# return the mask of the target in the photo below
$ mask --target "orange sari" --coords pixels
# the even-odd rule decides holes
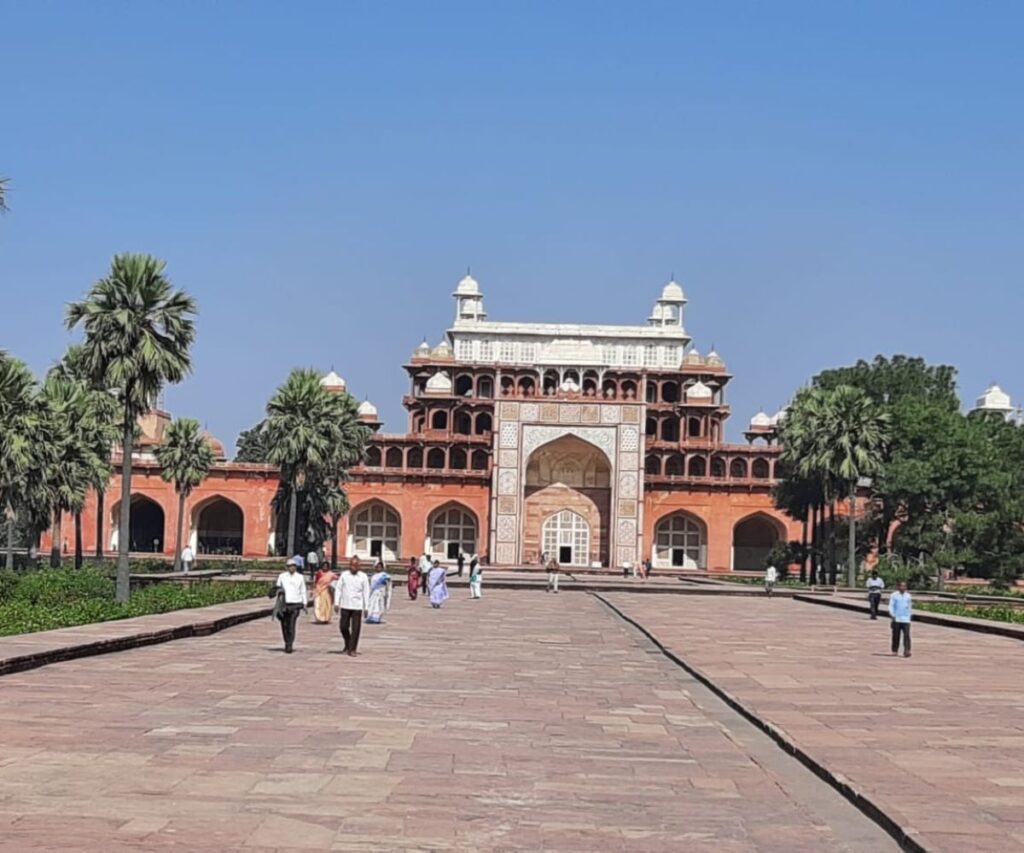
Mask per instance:
[[[314,599],[314,622],[321,624],[326,624],[330,622],[333,608],[333,591],[330,584],[339,576],[329,569],[321,569],[315,574]]]

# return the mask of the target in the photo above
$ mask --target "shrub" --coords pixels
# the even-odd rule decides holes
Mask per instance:
[[[931,587],[934,575],[927,564],[923,565],[915,561],[904,561],[897,555],[886,555],[881,557],[874,567],[885,582],[887,589],[893,589],[901,581],[905,581],[910,589],[925,590]],[[866,577],[860,579],[861,586],[866,582]]]

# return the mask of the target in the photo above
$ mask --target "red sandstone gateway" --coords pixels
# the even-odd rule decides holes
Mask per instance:
[[[446,562],[474,554],[493,565],[538,564],[543,553],[567,567],[617,569],[650,556],[656,569],[759,570],[775,541],[799,538],[798,526],[773,508],[770,493],[778,462],[776,426],[784,414],[754,416],[746,433],[747,445],[725,444],[724,423],[729,414],[724,389],[731,376],[716,352],[701,357],[683,327],[685,295],[674,280],[664,287],[645,325],[590,325],[493,322],[487,319],[478,282],[467,274],[455,289],[456,318],[444,341],[432,348],[422,342],[406,366],[412,385],[403,402],[410,415],[408,433],[381,433],[377,409],[367,400],[358,414],[375,431],[363,465],[355,469],[348,490],[352,509],[340,532],[341,555],[395,561],[425,552]],[[282,536],[270,503],[278,484],[275,467],[226,461],[222,444],[208,437],[220,460],[186,505],[185,534],[197,555],[224,554],[261,557],[278,552]],[[172,485],[162,482],[152,448],[161,441],[170,415],[156,410],[140,420],[143,436],[134,466],[130,538],[132,551],[172,555],[176,501]],[[100,516],[94,494],[83,513],[84,550],[117,550],[121,478],[111,480]],[[330,391],[346,393],[346,382],[332,371],[321,382]]]

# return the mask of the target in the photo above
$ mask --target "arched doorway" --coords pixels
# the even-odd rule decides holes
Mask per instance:
[[[565,547],[573,547],[571,565],[609,564],[611,507],[611,467],[607,456],[596,446],[572,434],[565,435],[534,450],[527,463],[524,490],[524,519],[522,549],[522,559],[533,563],[547,551],[549,557]],[[578,516],[586,529],[586,545],[588,553],[581,551],[581,540],[562,541],[562,530],[555,518],[569,519],[564,512]],[[582,529],[577,525],[572,529],[578,534]]]
[[[542,534],[543,551],[549,559],[554,558],[563,566],[589,566],[590,540],[590,527],[582,516],[566,508],[552,515],[544,521]]]
[[[732,557],[732,569],[737,570],[759,571],[764,569],[767,558],[773,546],[785,535],[778,522],[762,514],[755,514],[742,520],[735,525],[733,532]]]
[[[244,516],[240,507],[228,499],[217,496],[197,506],[193,513],[191,542],[194,552],[198,554],[229,555],[241,555],[243,550]]]
[[[129,548],[130,552],[147,553],[163,553],[165,538],[165,514],[160,505],[150,498],[137,494],[130,496]],[[111,550],[117,550],[119,541],[120,500],[112,507],[111,528]]]
[[[350,521],[347,554],[351,556],[357,556],[363,559],[375,559],[380,558],[386,561],[395,561],[401,557],[401,521],[398,512],[388,505],[380,501],[372,501],[359,507],[352,514]]]
[[[653,562],[656,567],[663,568],[695,569],[706,568],[706,539],[705,526],[699,519],[684,512],[676,512],[659,520],[655,528]]]
[[[468,558],[476,553],[478,532],[477,521],[474,514],[459,504],[449,504],[433,512],[428,521],[428,551],[433,558],[456,561],[461,552]]]

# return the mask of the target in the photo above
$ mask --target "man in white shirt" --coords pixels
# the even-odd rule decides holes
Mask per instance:
[[[774,565],[770,565],[765,571],[764,584],[767,595],[770,597],[772,594],[774,586],[777,581],[778,573]]]
[[[194,555],[190,545],[186,544],[184,548],[182,549],[180,557],[184,574],[188,574],[192,567],[194,560]]]
[[[911,657],[911,641],[910,630],[912,618],[912,596],[907,590],[907,585],[905,581],[899,581],[896,592],[890,594],[888,608],[891,619],[892,638],[891,651],[893,656],[898,656],[901,637],[903,642],[903,656],[907,658]]]
[[[306,562],[309,570],[310,576],[314,578],[319,567],[319,552],[315,549],[311,549],[306,556]]]
[[[276,585],[285,599],[279,617],[281,624],[286,653],[292,653],[296,630],[296,623],[300,612],[306,609],[308,599],[305,578],[298,570],[299,566],[299,558],[293,557],[286,562],[286,570],[278,575]]]
[[[335,611],[340,613],[339,621],[340,631],[345,643],[345,654],[356,657],[363,615],[368,608],[370,591],[367,575],[361,570],[358,558],[353,557],[350,562],[348,571],[341,572],[335,586],[334,605]]]
[[[877,570],[873,570],[866,582],[867,591],[869,603],[870,619],[875,620],[877,617],[881,596],[885,586],[884,581],[878,574]]]

